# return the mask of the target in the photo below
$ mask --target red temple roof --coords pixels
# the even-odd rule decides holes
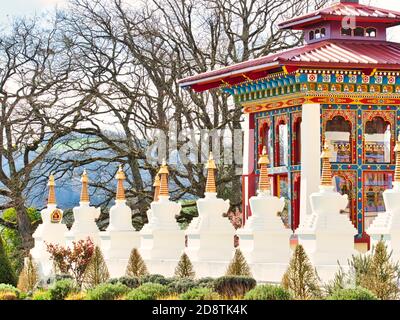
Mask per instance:
[[[331,39],[289,50],[276,54],[266,56],[230,66],[186,78],[179,81],[180,87],[185,87],[189,86],[196,91],[201,92],[209,89],[216,88],[225,83],[234,84],[243,82],[249,79],[255,80],[266,76],[269,70],[279,68],[283,66],[325,68],[341,68],[339,69],[351,68],[370,69],[379,68],[387,70],[400,70],[400,43],[382,41],[336,40]]]
[[[387,24],[387,26],[394,26],[400,24],[400,12],[385,9],[377,8],[376,7],[349,2],[344,1],[308,14],[280,23],[279,27],[283,29],[294,29],[301,30],[308,25],[318,23],[316,22],[331,20],[341,20],[345,17],[356,17],[359,22],[365,21],[368,22],[378,22]]]

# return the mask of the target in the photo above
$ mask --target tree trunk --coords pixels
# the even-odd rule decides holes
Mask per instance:
[[[17,219],[18,231],[21,237],[22,241],[22,245],[23,255],[26,256],[29,254],[30,249],[32,249],[34,245],[34,240],[32,236],[33,231],[32,230],[31,222],[27,212],[26,208],[22,202],[16,204],[15,209],[16,209]]]

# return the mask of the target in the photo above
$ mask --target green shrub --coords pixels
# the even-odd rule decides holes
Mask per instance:
[[[355,287],[357,288],[341,289],[337,290],[326,299],[328,300],[378,300],[376,296],[370,291],[364,288],[360,287]]]
[[[9,259],[5,250],[3,240],[0,235],[0,283],[10,284],[13,285],[17,285],[17,279],[14,271],[12,267]]]
[[[49,289],[49,292],[51,300],[64,300],[69,294],[79,292],[79,290],[74,281],[70,279],[63,279],[65,280],[60,280],[55,282]]]
[[[0,293],[4,294],[9,293],[15,294],[16,298],[19,299],[21,295],[21,291],[13,286],[9,284],[0,283]]]
[[[65,299],[66,300],[85,300],[86,296],[86,293],[84,292],[78,292],[76,293],[72,293],[68,295]]]
[[[196,281],[196,286],[198,287],[202,287],[209,288],[213,289],[214,287],[215,278],[209,277],[203,277],[205,278],[201,278]]]
[[[87,293],[86,300],[114,300],[121,296],[125,294],[129,291],[129,288],[125,285],[121,283],[112,284],[108,283],[103,283],[88,291]]]
[[[217,278],[214,283],[214,290],[222,296],[228,298],[239,297],[243,297],[249,290],[253,289],[256,285],[256,280],[250,277],[240,276],[222,276],[224,277]]]
[[[194,280],[187,278],[183,278],[181,279],[177,279],[168,285],[169,290],[174,293],[180,294],[185,292],[195,287],[196,286],[196,282]]]
[[[150,275],[146,275],[140,278],[140,281],[142,284],[147,283],[157,283],[163,285],[168,285],[175,280],[172,278],[167,278],[162,275],[158,274],[152,274]]]
[[[0,301],[3,300],[18,300],[18,299],[15,293],[11,292],[0,292]]]
[[[51,300],[50,292],[46,290],[38,290],[36,291],[35,291],[32,297],[32,300]]]
[[[127,286],[128,288],[133,289],[139,287],[140,283],[139,279],[136,277],[132,277],[125,276],[118,278],[114,278],[107,281],[107,282],[112,284],[121,283]]]
[[[58,281],[67,279],[72,280],[74,279],[72,275],[68,274],[56,274],[54,280],[56,282]]]
[[[184,293],[180,295],[180,299],[183,300],[217,300],[219,299],[219,295],[210,288],[203,287],[201,288],[193,288]]]
[[[272,285],[259,285],[245,294],[244,299],[247,300],[291,300],[292,298],[290,293],[286,290],[280,286]]]
[[[169,294],[169,291],[167,287],[163,285],[156,283],[145,283],[139,287],[129,292],[126,297],[126,300],[155,300],[164,297]]]

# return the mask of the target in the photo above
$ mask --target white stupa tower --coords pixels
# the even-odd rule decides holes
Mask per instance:
[[[266,147],[264,147],[258,163],[260,168],[258,195],[249,199],[252,214],[243,228],[236,231],[239,238],[239,246],[245,257],[248,262],[253,265],[253,270],[255,274],[262,278],[267,278],[279,282],[287,266],[290,256],[290,247],[289,243],[292,232],[284,226],[282,219],[277,214],[283,210],[285,203],[284,199],[276,197],[271,195],[270,180],[268,173],[268,166],[269,162]]]
[[[47,250],[47,244],[52,244],[65,245],[65,234],[68,230],[65,224],[61,223],[63,215],[63,211],[57,207],[55,191],[55,180],[53,175],[50,175],[48,183],[49,192],[48,196],[47,207],[41,211],[42,222],[33,234],[34,242],[35,242],[34,247],[30,252],[33,259],[38,266],[40,277],[44,280],[51,276],[53,269],[53,263],[50,259],[50,255]]]
[[[383,196],[385,204],[386,211],[379,214],[367,230],[367,232],[371,238],[371,249],[379,240],[384,240],[387,246],[389,251],[392,251],[392,259],[396,262],[400,260],[400,134],[394,150],[396,153],[396,162],[394,179],[393,184],[393,188],[383,192]]]
[[[312,214],[306,216],[296,231],[299,241],[304,247],[312,262],[317,269],[319,275],[324,282],[332,279],[338,268],[338,262],[344,269],[348,265],[348,261],[352,255],[357,253],[354,248],[354,236],[358,233],[350,220],[349,216],[339,213],[347,207],[348,201],[347,195],[342,195],[334,190],[330,160],[331,156],[329,149],[329,142],[325,140],[325,144],[321,155],[322,161],[322,169],[321,182],[319,187],[320,191],[310,196]]]
[[[166,261],[170,261],[172,266],[180,257],[183,252],[185,244],[184,231],[180,229],[175,217],[181,212],[181,205],[169,200],[168,178],[169,172],[165,159],[158,173],[160,180],[160,185],[158,190],[156,185],[155,189],[155,199],[151,204],[151,208],[148,212],[149,221],[144,226],[140,232],[141,241],[139,250],[144,260],[148,260],[150,272],[155,273],[163,273],[167,267]]]
[[[206,261],[213,262],[226,262],[231,260],[234,254],[234,240],[235,230],[228,218],[223,216],[229,209],[229,200],[224,200],[217,197],[217,192],[215,178],[216,166],[211,152],[206,166],[207,170],[207,174],[205,198],[197,200],[197,205],[199,216],[192,220],[185,233],[187,236],[187,246],[185,251],[195,266],[199,265],[197,272],[197,276],[208,276],[213,275],[217,264],[212,267],[206,268],[211,264],[202,263]],[[220,264],[222,274],[227,265],[224,264]],[[204,274],[200,274],[201,269]]]
[[[117,187],[115,205],[110,208],[109,221],[109,225],[105,231],[100,233],[102,249],[111,277],[117,277],[125,275],[126,268],[131,251],[135,247],[139,247],[139,232],[135,231],[132,224],[132,211],[126,203],[125,191],[123,184],[126,177],[124,172],[120,166],[116,175],[117,183]]]
[[[73,208],[74,222],[69,232],[66,233],[67,245],[72,245],[73,241],[85,240],[88,238],[90,238],[96,246],[100,244],[99,230],[96,224],[95,220],[99,217],[100,213],[100,208],[97,208],[90,206],[90,200],[88,186],[89,180],[85,169],[81,178],[82,188],[80,198],[80,203],[79,207]]]

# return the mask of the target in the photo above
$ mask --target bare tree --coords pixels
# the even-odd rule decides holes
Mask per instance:
[[[95,163],[92,186],[105,194],[103,205],[107,205],[114,195],[114,189],[111,184],[118,163],[123,163],[126,171],[129,185],[127,194],[132,208],[143,216],[151,200],[151,183],[157,171],[157,164],[146,159],[146,150],[154,141],[153,129],[161,129],[167,137],[167,144],[176,143],[178,148],[188,142],[188,136],[172,142],[168,134],[171,122],[175,122],[178,132],[189,130],[224,130],[231,133],[241,127],[241,106],[233,103],[227,95],[217,90],[199,94],[180,90],[178,83],[179,79],[299,45],[303,39],[302,34],[279,30],[276,26],[279,22],[299,15],[312,8],[319,8],[328,0],[264,0],[232,0],[168,0],[145,2],[133,6],[127,0],[71,0],[63,25],[64,37],[71,46],[80,81],[76,83],[76,88],[85,98],[90,94],[91,115],[85,118],[85,123],[74,131],[81,136],[79,144],[71,145],[63,158],[56,159],[64,171]],[[204,163],[194,163],[190,161],[171,167],[172,195],[174,200],[189,196],[202,197],[205,188]],[[241,180],[233,164],[224,163],[220,156],[218,180],[219,192],[230,199],[232,206],[241,206]],[[224,153],[224,143],[220,139],[220,154]],[[206,152],[200,149],[197,156]]]
[[[73,130],[80,119],[80,113],[76,111],[79,105],[69,91],[68,81],[71,70],[70,55],[57,31],[57,20],[43,22],[36,19],[30,20],[19,19],[15,21],[10,33],[2,35],[0,42],[0,100],[1,110],[0,133],[0,191],[1,199],[0,210],[15,208],[17,215],[17,223],[11,223],[0,218],[0,224],[18,231],[22,239],[22,245],[25,252],[33,246],[32,232],[34,228],[27,214],[27,199],[30,195],[30,191],[43,176],[43,170],[39,174],[38,168],[43,166],[46,157],[61,138]],[[44,22],[49,27],[44,29]]]

